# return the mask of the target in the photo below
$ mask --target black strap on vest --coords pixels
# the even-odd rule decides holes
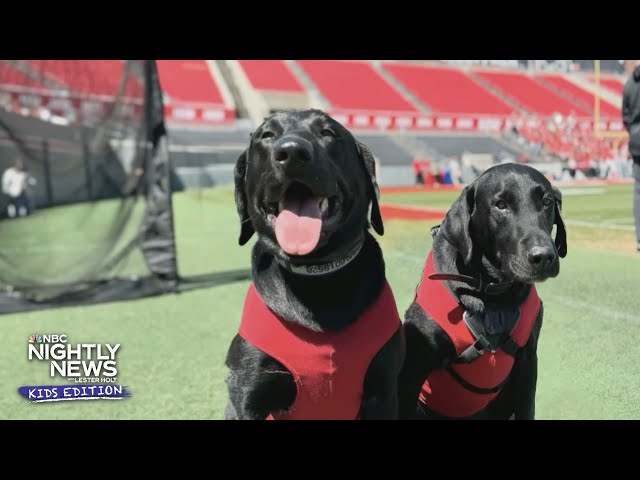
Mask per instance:
[[[453,369],[451,365],[448,365],[445,369],[452,377],[455,380],[462,386],[466,389],[474,393],[481,394],[492,394],[499,393],[508,380],[510,375],[509,375],[498,385],[494,387],[490,388],[484,388],[478,387],[470,383],[461,376]]]
[[[503,387],[509,379],[510,374],[497,386],[490,388],[482,388],[470,383],[455,371],[451,363],[458,363],[469,364],[481,357],[488,350],[495,353],[500,348],[507,354],[513,357],[521,347],[517,343],[512,336],[520,319],[519,308],[515,320],[511,319],[504,320],[504,311],[498,322],[488,325],[478,316],[465,311],[463,315],[464,322],[476,341],[462,352],[453,362],[445,361],[443,367],[454,380],[466,389],[476,394],[494,394],[500,392]],[[499,328],[509,328],[508,338],[500,341],[504,336]],[[511,315],[517,313],[513,311]]]
[[[483,355],[485,350],[489,348],[489,344],[485,337],[481,335],[481,336],[477,338],[475,342],[464,351],[455,359],[453,363],[464,363],[466,364],[471,363]]]
[[[513,357],[520,347],[513,338],[512,335],[520,319],[519,310],[518,311],[504,312],[500,312],[495,316],[499,317],[499,322],[488,322],[477,314],[472,314],[467,311],[464,312],[463,319],[469,330],[475,339],[474,343],[458,356],[454,363],[471,363],[483,355],[486,350],[494,352],[501,348],[506,353]],[[509,328],[508,338],[504,338],[504,333],[500,330]],[[500,326],[495,326],[496,323]]]
[[[515,356],[517,352],[521,347],[517,344],[513,338],[514,337],[509,337],[504,343],[501,348],[505,353],[515,358]]]

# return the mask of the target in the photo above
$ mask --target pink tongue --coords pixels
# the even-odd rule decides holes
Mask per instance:
[[[290,255],[306,255],[313,251],[319,242],[322,224],[320,209],[319,210],[320,197],[313,197],[309,198],[286,198],[281,212],[276,219],[275,224],[275,232],[277,240],[281,248]]]

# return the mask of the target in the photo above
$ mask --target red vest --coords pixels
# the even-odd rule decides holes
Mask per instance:
[[[297,395],[289,411],[283,414],[275,413],[269,415],[268,419],[338,419],[353,420],[359,417],[365,374],[372,359],[401,326],[394,297],[386,280],[378,299],[356,322],[337,332],[314,332],[297,324],[284,321],[273,313],[262,301],[252,282],[246,296],[239,333],[242,338],[258,349],[282,363],[294,377],[297,388]]]
[[[463,320],[464,309],[452,296],[441,281],[427,279],[430,274],[435,273],[431,251],[429,253],[421,281],[416,290],[416,301],[422,308],[447,334],[453,343],[458,356],[476,341]],[[431,410],[441,415],[451,417],[464,417],[472,415],[484,409],[499,393],[477,393],[466,388],[445,369],[441,368],[432,372],[423,385],[419,400]],[[449,368],[465,381],[478,389],[489,390],[501,385],[508,377],[514,364],[514,358],[499,348],[495,353],[486,351],[478,358],[470,363],[450,363]],[[520,306],[520,317],[511,335],[518,346],[523,347],[527,342],[540,309],[540,302],[535,286],[531,286],[529,295]]]

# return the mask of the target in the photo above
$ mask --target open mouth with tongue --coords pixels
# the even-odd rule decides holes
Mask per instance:
[[[287,254],[300,256],[309,254],[318,246],[323,228],[333,224],[338,217],[339,209],[339,196],[333,196],[328,197],[316,195],[310,188],[299,182],[294,182],[287,187],[278,202],[268,202],[265,209],[269,223],[273,226],[278,244]]]

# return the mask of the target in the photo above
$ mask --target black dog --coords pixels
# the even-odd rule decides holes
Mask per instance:
[[[530,167],[516,164],[504,164],[489,169],[464,190],[448,212],[441,225],[432,229],[433,246],[413,303],[406,313],[404,323],[407,346],[406,360],[399,380],[400,418],[534,419],[537,377],[537,346],[544,311],[532,284],[559,275],[559,257],[564,257],[567,251],[565,227],[560,215],[561,195],[540,172]],[[555,243],[551,236],[554,223],[557,227]]]
[[[255,231],[259,235],[251,258],[253,283],[247,296],[240,330],[232,342],[225,362],[230,370],[227,380],[229,399],[225,415],[227,419],[307,418],[394,419],[398,414],[397,380],[404,356],[404,340],[399,316],[386,282],[382,252],[369,231],[368,211],[371,203],[371,224],[378,234],[383,234],[373,156],[344,127],[320,110],[278,112],[272,115],[252,134],[249,147],[238,159],[235,171],[235,198],[241,222],[240,245],[246,244]],[[302,355],[301,369],[310,369],[316,360],[331,362],[320,367],[337,370],[335,379],[329,371],[312,393],[306,392],[302,374],[283,365],[296,359],[277,360],[262,350],[278,347],[284,355]],[[375,347],[362,369],[362,378],[340,379],[340,373],[356,367],[346,358],[362,349]],[[330,344],[328,354],[321,352],[325,339],[353,335],[356,330],[361,332],[356,342],[341,353]],[[386,325],[383,341],[365,348],[380,323]],[[341,411],[346,389],[352,402],[357,397],[355,412]],[[367,311],[370,317],[387,311],[387,318],[362,321]],[[381,309],[378,304],[383,295],[388,301]],[[343,365],[332,364],[342,355]],[[308,413],[318,406],[324,412]],[[311,345],[308,360],[304,349]]]

